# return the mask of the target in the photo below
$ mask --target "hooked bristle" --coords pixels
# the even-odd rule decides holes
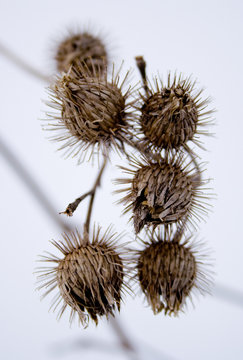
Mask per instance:
[[[57,67],[60,72],[68,72],[70,65],[74,67],[81,62],[85,64],[88,70],[95,75],[97,71],[103,74],[106,70],[107,64],[107,54],[105,46],[100,38],[91,34],[87,32],[83,32],[70,35],[59,44],[56,54],[55,58],[57,63]],[[85,72],[86,68],[83,69]]]
[[[167,87],[161,82],[160,86],[157,79],[155,80],[156,90],[149,88],[146,96],[140,94],[141,106],[139,109],[140,114],[137,120],[138,124],[138,132],[143,135],[142,140],[143,145],[157,151],[168,150],[166,151],[178,150],[186,145],[190,140],[201,147],[197,137],[200,134],[209,134],[199,128],[210,123],[210,117],[212,110],[205,110],[209,102],[209,99],[202,100],[201,97],[202,90],[197,92],[194,91],[195,83],[191,82],[190,78],[182,79],[180,74],[178,79],[175,74],[172,84],[169,74]]]
[[[169,226],[175,224],[182,223],[194,217],[200,221],[201,215],[207,213],[208,209],[208,204],[201,200],[201,195],[200,186],[203,184],[198,173],[198,169],[189,169],[187,165],[183,165],[185,161],[185,156],[181,155],[165,159],[161,157],[156,161],[147,159],[143,162],[134,162],[135,169],[122,169],[134,176],[130,179],[118,179],[117,183],[126,184],[130,184],[130,188],[126,187],[127,195],[120,201],[126,204],[125,212],[132,210],[132,216],[136,233],[140,232],[144,226],[151,226],[155,227],[159,225]]]
[[[138,252],[136,271],[138,280],[140,284],[141,288],[153,310],[154,315],[164,310],[165,314],[172,314],[177,315],[184,307],[188,298],[191,300],[192,291],[197,290],[202,294],[209,292],[212,281],[210,274],[207,271],[206,267],[210,262],[206,263],[206,259],[204,255],[200,255],[200,251],[194,251],[192,242],[190,245],[190,238],[182,242],[181,237],[170,239],[164,239],[161,235],[150,234],[149,242],[145,243],[145,248]],[[204,260],[204,265],[200,264],[202,256]]]
[[[59,111],[59,115],[48,114],[52,122],[47,129],[52,130],[66,131],[62,134],[52,137],[53,140],[64,142],[60,149],[65,149],[67,156],[73,156],[78,155],[80,161],[86,151],[91,150],[91,155],[97,151],[107,155],[110,149],[114,148],[119,150],[123,148],[123,140],[129,131],[129,121],[132,116],[129,111],[131,105],[127,100],[130,95],[130,89],[123,93],[122,88],[129,73],[127,73],[120,86],[119,72],[113,76],[111,81],[107,81],[107,76],[98,76],[84,75],[83,66],[81,63],[79,67],[71,68],[67,74],[57,79],[54,85],[50,87],[51,92],[52,102],[48,104]],[[80,153],[83,149],[83,154]]]
[[[94,231],[93,239],[91,242],[87,236],[82,237],[78,231],[68,234],[63,234],[63,241],[55,242],[54,240],[53,245],[59,249],[63,254],[65,258],[60,259],[55,256],[47,257],[43,257],[43,262],[53,262],[57,266],[48,268],[42,268],[40,272],[39,280],[42,284],[39,289],[43,287],[47,289],[44,296],[53,290],[58,287],[59,293],[53,304],[55,310],[61,300],[64,302],[58,314],[59,319],[68,305],[71,307],[70,322],[73,318],[76,312],[82,324],[87,327],[89,316],[97,325],[98,321],[98,317],[113,315],[116,308],[120,310],[121,299],[124,274],[124,267],[119,248],[113,240],[115,235],[106,232],[105,236],[100,237],[100,227],[97,232]]]

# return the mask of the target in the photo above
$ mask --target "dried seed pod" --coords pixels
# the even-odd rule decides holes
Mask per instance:
[[[57,67],[60,72],[67,72],[71,65],[75,66],[81,62],[85,63],[88,70],[93,74],[100,73],[104,73],[106,69],[107,63],[107,54],[105,46],[100,38],[91,34],[87,32],[83,32],[70,35],[63,41],[59,44],[56,54],[55,58],[57,63]],[[85,66],[83,70],[86,70]]]
[[[149,233],[149,242],[145,243],[145,248],[137,253],[137,257],[136,274],[142,290],[146,297],[148,302],[151,306],[155,315],[163,310],[165,313],[177,315],[183,308],[187,299],[191,297],[193,291],[198,290],[202,295],[209,291],[212,280],[207,269],[210,262],[204,254],[200,256],[200,251],[194,250],[194,245],[190,244],[190,238],[180,243],[181,237],[170,240],[169,236],[163,238],[160,232],[158,235]]]
[[[180,75],[177,80],[176,74],[172,82],[169,74],[167,87],[163,83],[159,84],[156,78],[155,83],[156,89],[149,88],[146,97],[140,94],[142,105],[138,109],[141,114],[138,118],[138,132],[143,135],[142,142],[145,148],[151,148],[156,151],[161,151],[164,149],[168,151],[173,149],[177,150],[186,145],[188,141],[192,141],[197,145],[201,146],[197,136],[201,134],[209,134],[201,128],[211,123],[210,116],[213,110],[205,110],[209,101],[208,97],[205,101],[200,98],[202,91],[194,92],[195,82],[192,84],[190,78],[183,80]]]
[[[52,307],[56,304],[55,309],[62,299],[63,303],[58,316],[60,318],[68,304],[71,308],[70,321],[71,323],[76,312],[81,322],[84,326],[88,325],[89,316],[98,325],[98,317],[104,316],[113,315],[116,308],[120,311],[120,306],[124,272],[123,262],[119,248],[115,243],[114,234],[110,234],[109,228],[103,237],[100,236],[100,227],[96,233],[94,229],[92,242],[86,237],[82,237],[78,231],[68,234],[63,234],[63,241],[52,241],[53,245],[61,251],[65,258],[61,259],[53,255],[50,257],[42,257],[44,262],[53,262],[56,266],[49,268],[41,268],[39,279],[42,284],[38,289],[45,287],[47,289],[44,296],[56,288],[59,287],[59,292]]]
[[[164,159],[160,157],[157,161],[145,159],[141,162],[135,159],[133,160],[134,169],[129,169],[121,168],[134,176],[130,179],[118,179],[116,183],[125,184],[131,184],[131,187],[123,190],[118,190],[118,192],[127,191],[127,195],[119,201],[128,204],[124,212],[132,210],[133,214],[133,220],[136,234],[145,226],[170,225],[176,223],[183,223],[187,218],[190,222],[193,214],[200,220],[200,213],[207,213],[207,205],[203,201],[199,201],[200,197],[205,197],[201,194],[200,187],[202,184],[201,180],[197,181],[198,176],[194,169],[189,169],[189,164],[185,165],[185,157],[181,156]],[[196,209],[197,213],[193,210]]]
[[[69,72],[63,76],[57,79],[56,83],[51,87],[52,101],[49,105],[54,108],[60,110],[60,115],[53,117],[53,114],[48,114],[53,123],[49,125],[49,129],[65,131],[65,135],[61,133],[53,137],[54,140],[65,142],[61,149],[66,148],[66,155],[79,155],[79,162],[87,153],[80,154],[81,150],[91,150],[91,156],[95,150],[108,154],[109,148],[114,147],[122,151],[124,147],[123,142],[129,131],[129,121],[133,115],[128,111],[132,104],[127,102],[129,96],[131,95],[130,88],[123,94],[122,89],[128,75],[128,72],[120,86],[119,83],[119,71],[115,76],[114,73],[110,82],[103,76],[92,77],[83,73],[83,65],[78,67],[71,68]]]

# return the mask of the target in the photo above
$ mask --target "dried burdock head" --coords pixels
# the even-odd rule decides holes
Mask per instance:
[[[87,155],[86,150],[90,152],[90,157],[95,152],[101,152],[106,155],[112,147],[123,151],[124,147],[124,139],[128,136],[130,126],[129,122],[133,115],[129,110],[134,101],[128,102],[128,99],[132,91],[130,87],[123,93],[123,86],[128,76],[128,72],[121,83],[119,73],[114,74],[114,68],[111,81],[108,81],[107,76],[101,76],[92,77],[91,74],[84,74],[81,63],[79,67],[71,68],[68,73],[57,79],[55,83],[51,88],[51,94],[52,102],[48,104],[59,111],[58,115],[48,114],[52,121],[49,125],[49,129],[62,131],[58,135],[53,137],[53,139],[64,143],[61,149],[65,149],[67,156],[73,156],[78,155],[80,161]]]
[[[135,158],[131,161],[132,169],[120,167],[125,172],[132,175],[132,178],[126,179],[117,179],[116,184],[130,184],[128,188],[118,190],[117,192],[127,191],[127,195],[118,202],[126,204],[125,213],[131,210],[133,213],[132,217],[134,224],[135,232],[139,233],[144,226],[171,225],[175,223],[184,223],[186,220],[194,225],[193,217],[200,221],[202,215],[207,213],[208,209],[208,204],[203,201],[209,196],[202,193],[201,186],[203,183],[198,175],[198,170],[191,167],[192,163],[186,163],[187,158],[182,154],[164,159],[159,156],[157,161],[144,158],[142,162]]]
[[[185,304],[188,298],[192,301],[192,293],[197,290],[202,294],[209,292],[212,281],[209,267],[211,262],[206,252],[202,254],[201,243],[192,243],[190,238],[181,241],[182,234],[173,238],[167,233],[163,237],[161,231],[157,234],[149,232],[149,242],[144,242],[144,249],[137,252],[136,274],[141,288],[153,310],[154,315],[164,310],[165,314],[172,314],[177,315],[179,311],[183,310]]]
[[[93,35],[88,32],[82,32],[69,35],[66,39],[61,42],[58,47],[55,58],[57,63],[57,67],[60,72],[67,72],[71,65],[75,67],[77,65],[81,62],[85,63],[89,71],[94,75],[98,72],[100,73],[104,73],[106,69],[107,63],[107,52],[104,44],[102,40],[98,37]],[[83,71],[87,70],[84,66]]]
[[[141,106],[137,108],[140,113],[138,120],[138,133],[141,133],[143,136],[141,141],[145,147],[158,151],[166,150],[169,151],[173,149],[177,150],[186,146],[187,142],[191,141],[199,146],[202,146],[198,138],[200,134],[210,134],[203,129],[206,125],[211,124],[210,118],[213,111],[207,109],[209,99],[201,99],[202,90],[197,92],[194,90],[195,86],[195,82],[192,83],[190,78],[182,79],[181,74],[177,79],[176,74],[172,81],[169,73],[167,86],[162,81],[158,82],[158,79],[155,79],[155,90],[150,86],[147,90],[146,95],[140,94]]]
[[[121,297],[124,273],[124,267],[122,258],[120,248],[116,243],[118,237],[108,229],[102,237],[100,233],[100,227],[96,232],[94,228],[92,242],[87,236],[81,236],[78,231],[68,234],[63,234],[63,241],[52,241],[55,247],[60,250],[64,257],[59,258],[51,254],[47,257],[43,256],[41,261],[54,263],[54,267],[48,267],[40,268],[40,275],[38,277],[41,284],[38,289],[45,288],[46,290],[43,297],[56,288],[60,289],[59,290],[52,305],[54,311],[62,300],[63,304],[58,314],[58,318],[60,318],[67,306],[71,306],[70,323],[73,319],[76,312],[81,322],[84,326],[88,325],[89,316],[97,325],[98,321],[98,317],[113,315],[116,308],[120,310]]]

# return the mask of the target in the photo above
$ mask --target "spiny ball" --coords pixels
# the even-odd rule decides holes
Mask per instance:
[[[57,281],[62,298],[66,303],[79,313],[84,313],[86,309],[92,320],[98,323],[97,317],[110,314],[113,314],[116,305],[120,310],[120,293],[122,284],[123,272],[122,262],[119,255],[104,245],[89,245],[76,250],[71,253],[66,255],[64,259],[60,261],[57,272]]]
[[[166,241],[160,240],[147,245],[139,254],[137,265],[137,275],[142,290],[151,306],[154,313],[157,314],[163,310],[167,313],[176,315],[183,306],[191,290],[195,284],[197,273],[197,264],[193,252],[186,246],[175,241]]]
[[[89,316],[97,325],[98,321],[98,317],[113,315],[116,308],[120,311],[121,294],[123,282],[124,272],[123,262],[116,245],[110,239],[114,238],[114,234],[110,236],[106,234],[103,238],[99,236],[100,228],[97,233],[93,235],[93,239],[91,242],[87,237],[83,237],[77,232],[63,235],[64,242],[52,242],[64,255],[64,258],[60,259],[56,257],[48,258],[43,260],[56,263],[56,267],[42,271],[41,280],[45,283],[41,286],[47,289],[46,294],[50,292],[54,287],[58,287],[59,291],[59,296],[56,300],[57,304],[63,299],[63,305],[58,315],[61,316],[68,304],[71,308],[70,322],[72,320],[75,313],[77,313],[82,324],[86,327]]]
[[[177,222],[189,215],[194,195],[193,192],[193,183],[189,175],[176,163],[173,164],[161,159],[158,163],[151,163],[147,165],[144,165],[135,172],[135,175],[132,180],[132,185],[130,197],[132,202],[133,216],[134,226],[137,234],[145,225],[154,225],[154,226],[162,224],[167,225]]]
[[[174,149],[178,149],[186,144],[189,140],[193,140],[194,136],[196,133],[200,113],[199,112],[201,106],[197,101],[197,95],[193,96],[191,93],[193,87],[188,80],[176,80],[176,77],[172,85],[170,85],[170,80],[167,87],[159,88],[157,83],[157,91],[150,90],[149,95],[145,97],[142,96],[143,104],[140,110],[141,115],[138,120],[141,132],[144,136],[143,141],[147,146],[151,146],[156,149],[160,150],[164,149],[169,150]]]
[[[67,38],[59,44],[55,58],[57,63],[57,67],[60,72],[62,71],[67,72],[72,64],[74,66],[82,61],[87,67],[91,74],[100,73],[104,73],[105,69],[107,65],[107,53],[104,45],[100,38],[96,37],[92,35],[87,32],[72,35]]]
[[[122,142],[128,128],[128,124],[129,114],[127,110],[129,106],[126,102],[129,95],[129,91],[122,93],[122,84],[119,88],[119,78],[118,74],[109,81],[104,77],[91,77],[83,74],[82,67],[73,69],[63,76],[57,79],[56,83],[51,88],[53,101],[50,105],[60,111],[61,115],[54,118],[55,123],[51,128],[57,130],[67,130],[66,134],[53,138],[59,141],[67,140],[63,147],[68,146],[67,153],[72,154],[78,154],[81,150],[85,150],[91,147],[92,151],[96,148],[106,152],[111,146],[119,148]]]

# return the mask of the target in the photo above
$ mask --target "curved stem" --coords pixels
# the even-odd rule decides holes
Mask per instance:
[[[39,186],[34,178],[26,168],[16,156],[13,151],[11,151],[5,142],[0,138],[0,151],[7,162],[11,165],[13,169],[26,186],[33,196],[44,209],[52,218],[58,226],[62,228],[64,232],[68,232],[72,230],[69,226],[64,223],[57,215],[55,209],[46,196],[43,190]],[[116,334],[120,341],[122,349],[127,352],[129,357],[132,350],[135,354],[135,350],[132,344],[132,341],[128,339],[125,332],[119,323],[117,319],[113,319],[111,323]],[[101,177],[107,162],[107,158],[105,158],[94,185],[93,189],[93,193],[95,194],[96,188],[99,186]],[[86,224],[89,227],[90,218],[94,199],[94,194],[90,203]]]
[[[91,191],[90,190],[91,195],[88,210],[86,220],[84,226],[85,231],[88,233],[89,233],[90,222],[93,205],[94,200],[96,192],[97,187],[100,185],[100,181],[104,170],[107,163],[107,158],[105,155],[104,160],[104,161],[100,170],[97,177],[93,187]]]
[[[69,204],[64,212],[60,212],[59,214],[65,214],[69,216],[72,216],[74,212],[82,201],[88,196],[91,196],[87,217],[86,224],[88,220],[88,227],[89,229],[89,225],[92,207],[94,199],[94,196],[97,186],[101,185],[100,184],[100,180],[106,164],[106,158],[99,172],[96,180],[92,189],[82,195]]]
[[[75,201],[69,204],[64,212],[60,212],[59,214],[65,214],[69,216],[72,216],[74,212],[77,208],[82,200],[86,199],[85,198],[93,193],[93,189],[91,189],[91,190],[80,196],[79,198],[75,199]]]
[[[16,54],[0,43],[0,53],[4,56],[11,62],[17,66],[17,67],[36,78],[45,82],[50,82],[50,77],[49,77],[38,70],[31,65],[26,62],[26,61],[22,59]]]

